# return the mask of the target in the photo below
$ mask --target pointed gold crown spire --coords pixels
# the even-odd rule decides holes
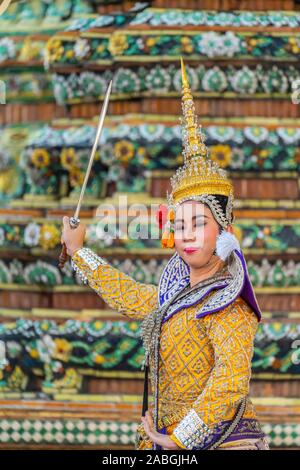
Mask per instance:
[[[228,196],[227,213],[223,221],[225,226],[231,219],[233,196],[233,185],[227,176],[227,172],[219,166],[216,162],[211,160],[208,149],[204,143],[204,137],[201,131],[201,126],[198,125],[193,98],[189,84],[184,64],[181,57],[182,83],[182,108],[183,116],[181,120],[182,128],[182,133],[184,165],[178,168],[174,175],[171,178],[171,193],[167,195],[169,207],[173,207],[180,203],[190,199],[204,201],[208,203],[216,215],[216,219],[220,220],[222,209],[215,200],[214,195]]]
[[[182,86],[182,111],[183,115],[182,122],[183,154],[185,162],[189,161],[195,155],[207,156],[208,152],[204,142],[204,137],[201,132],[201,126],[198,127],[197,117],[195,114],[195,110],[194,101],[189,84],[183,59],[181,57]]]

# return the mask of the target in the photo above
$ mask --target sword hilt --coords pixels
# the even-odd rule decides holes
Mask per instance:
[[[59,263],[58,265],[61,270],[64,266],[68,258],[67,249],[65,242],[64,244],[63,242],[61,252],[59,258]],[[76,217],[70,217],[69,222],[71,228],[74,229],[78,227],[80,223],[80,219]]]

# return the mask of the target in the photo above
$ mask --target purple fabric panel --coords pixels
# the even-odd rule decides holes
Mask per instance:
[[[223,442],[232,442],[236,440],[245,439],[249,439],[265,437],[265,435],[261,428],[260,423],[256,419],[252,419],[242,418],[236,428],[228,438]],[[194,450],[204,450],[211,445],[216,442],[220,438],[231,423],[231,421],[224,421],[215,427],[213,434],[206,438],[201,446],[192,448]],[[159,430],[162,434],[166,434],[166,427]],[[162,447],[158,446],[160,449]]]
[[[243,288],[240,295],[248,304],[253,310],[257,317],[260,322],[261,319],[261,312],[256,300],[253,288],[250,280],[248,274],[245,260],[242,251],[240,252],[236,250],[235,251],[239,257],[242,263],[245,274],[245,280]]]

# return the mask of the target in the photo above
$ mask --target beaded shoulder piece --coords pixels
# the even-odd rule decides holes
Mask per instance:
[[[203,317],[209,313],[213,313],[225,308],[232,303],[233,303],[236,298],[240,296],[241,293],[244,286],[245,278],[243,266],[240,257],[237,255],[238,251],[234,250],[231,255],[230,263],[229,261],[228,265],[228,269],[231,274],[231,278],[227,284],[224,288],[220,289],[213,295],[209,297],[207,301],[203,303],[197,312],[196,317],[197,318]]]
[[[207,302],[203,302],[196,314],[196,318],[200,318],[208,314],[216,312],[226,307],[235,301],[236,298],[240,296],[245,300],[254,311],[260,320],[261,314],[250,281],[242,251],[234,250],[231,254],[228,261],[228,270],[231,275],[221,278],[212,278],[209,284],[199,289],[195,289],[188,294],[174,301],[168,308],[165,321],[181,309],[196,305],[207,296]],[[162,273],[158,288],[158,303],[161,308],[163,307],[189,284],[189,280],[190,268],[176,252],[167,264]],[[208,296],[212,291],[217,291],[210,295]]]
[[[167,303],[180,291],[189,284],[190,272],[189,267],[176,252],[170,259],[165,267],[163,271],[159,282],[158,291],[158,299],[160,307],[163,307]]]

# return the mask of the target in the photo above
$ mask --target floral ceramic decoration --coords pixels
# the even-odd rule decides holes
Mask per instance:
[[[90,321],[69,320],[59,323],[53,319],[31,320],[21,318],[8,324],[0,323],[0,388],[1,392],[30,391],[30,385],[42,377],[38,390],[50,395],[59,391],[78,393],[82,391],[82,376],[97,376],[97,371],[118,371],[122,370],[133,373],[140,371],[144,354],[140,334],[140,322],[135,322],[90,320]],[[252,365],[253,370],[256,374],[275,373],[278,378],[284,373],[299,374],[299,363],[292,360],[291,349],[291,343],[300,336],[300,327],[295,323],[281,323],[273,321],[269,323],[260,324],[256,335]]]
[[[157,64],[149,68],[145,66],[139,66],[132,68],[121,66],[116,69],[114,73],[108,70],[104,72],[84,71],[80,73],[72,73],[68,75],[53,74],[52,79],[54,95],[58,104],[87,101],[100,99],[104,95],[108,82],[113,78],[113,94],[119,98],[127,99],[133,96],[158,96],[170,94],[172,96],[180,91],[181,81],[180,73],[174,65],[165,65]],[[187,65],[187,72],[192,89],[195,95],[221,96],[225,99],[233,96],[251,96],[260,95],[271,96],[275,93],[285,97],[292,93],[292,85],[298,76],[298,68],[292,65],[286,66],[278,65],[266,66],[262,64],[251,66],[215,65],[211,67],[201,65]]]

